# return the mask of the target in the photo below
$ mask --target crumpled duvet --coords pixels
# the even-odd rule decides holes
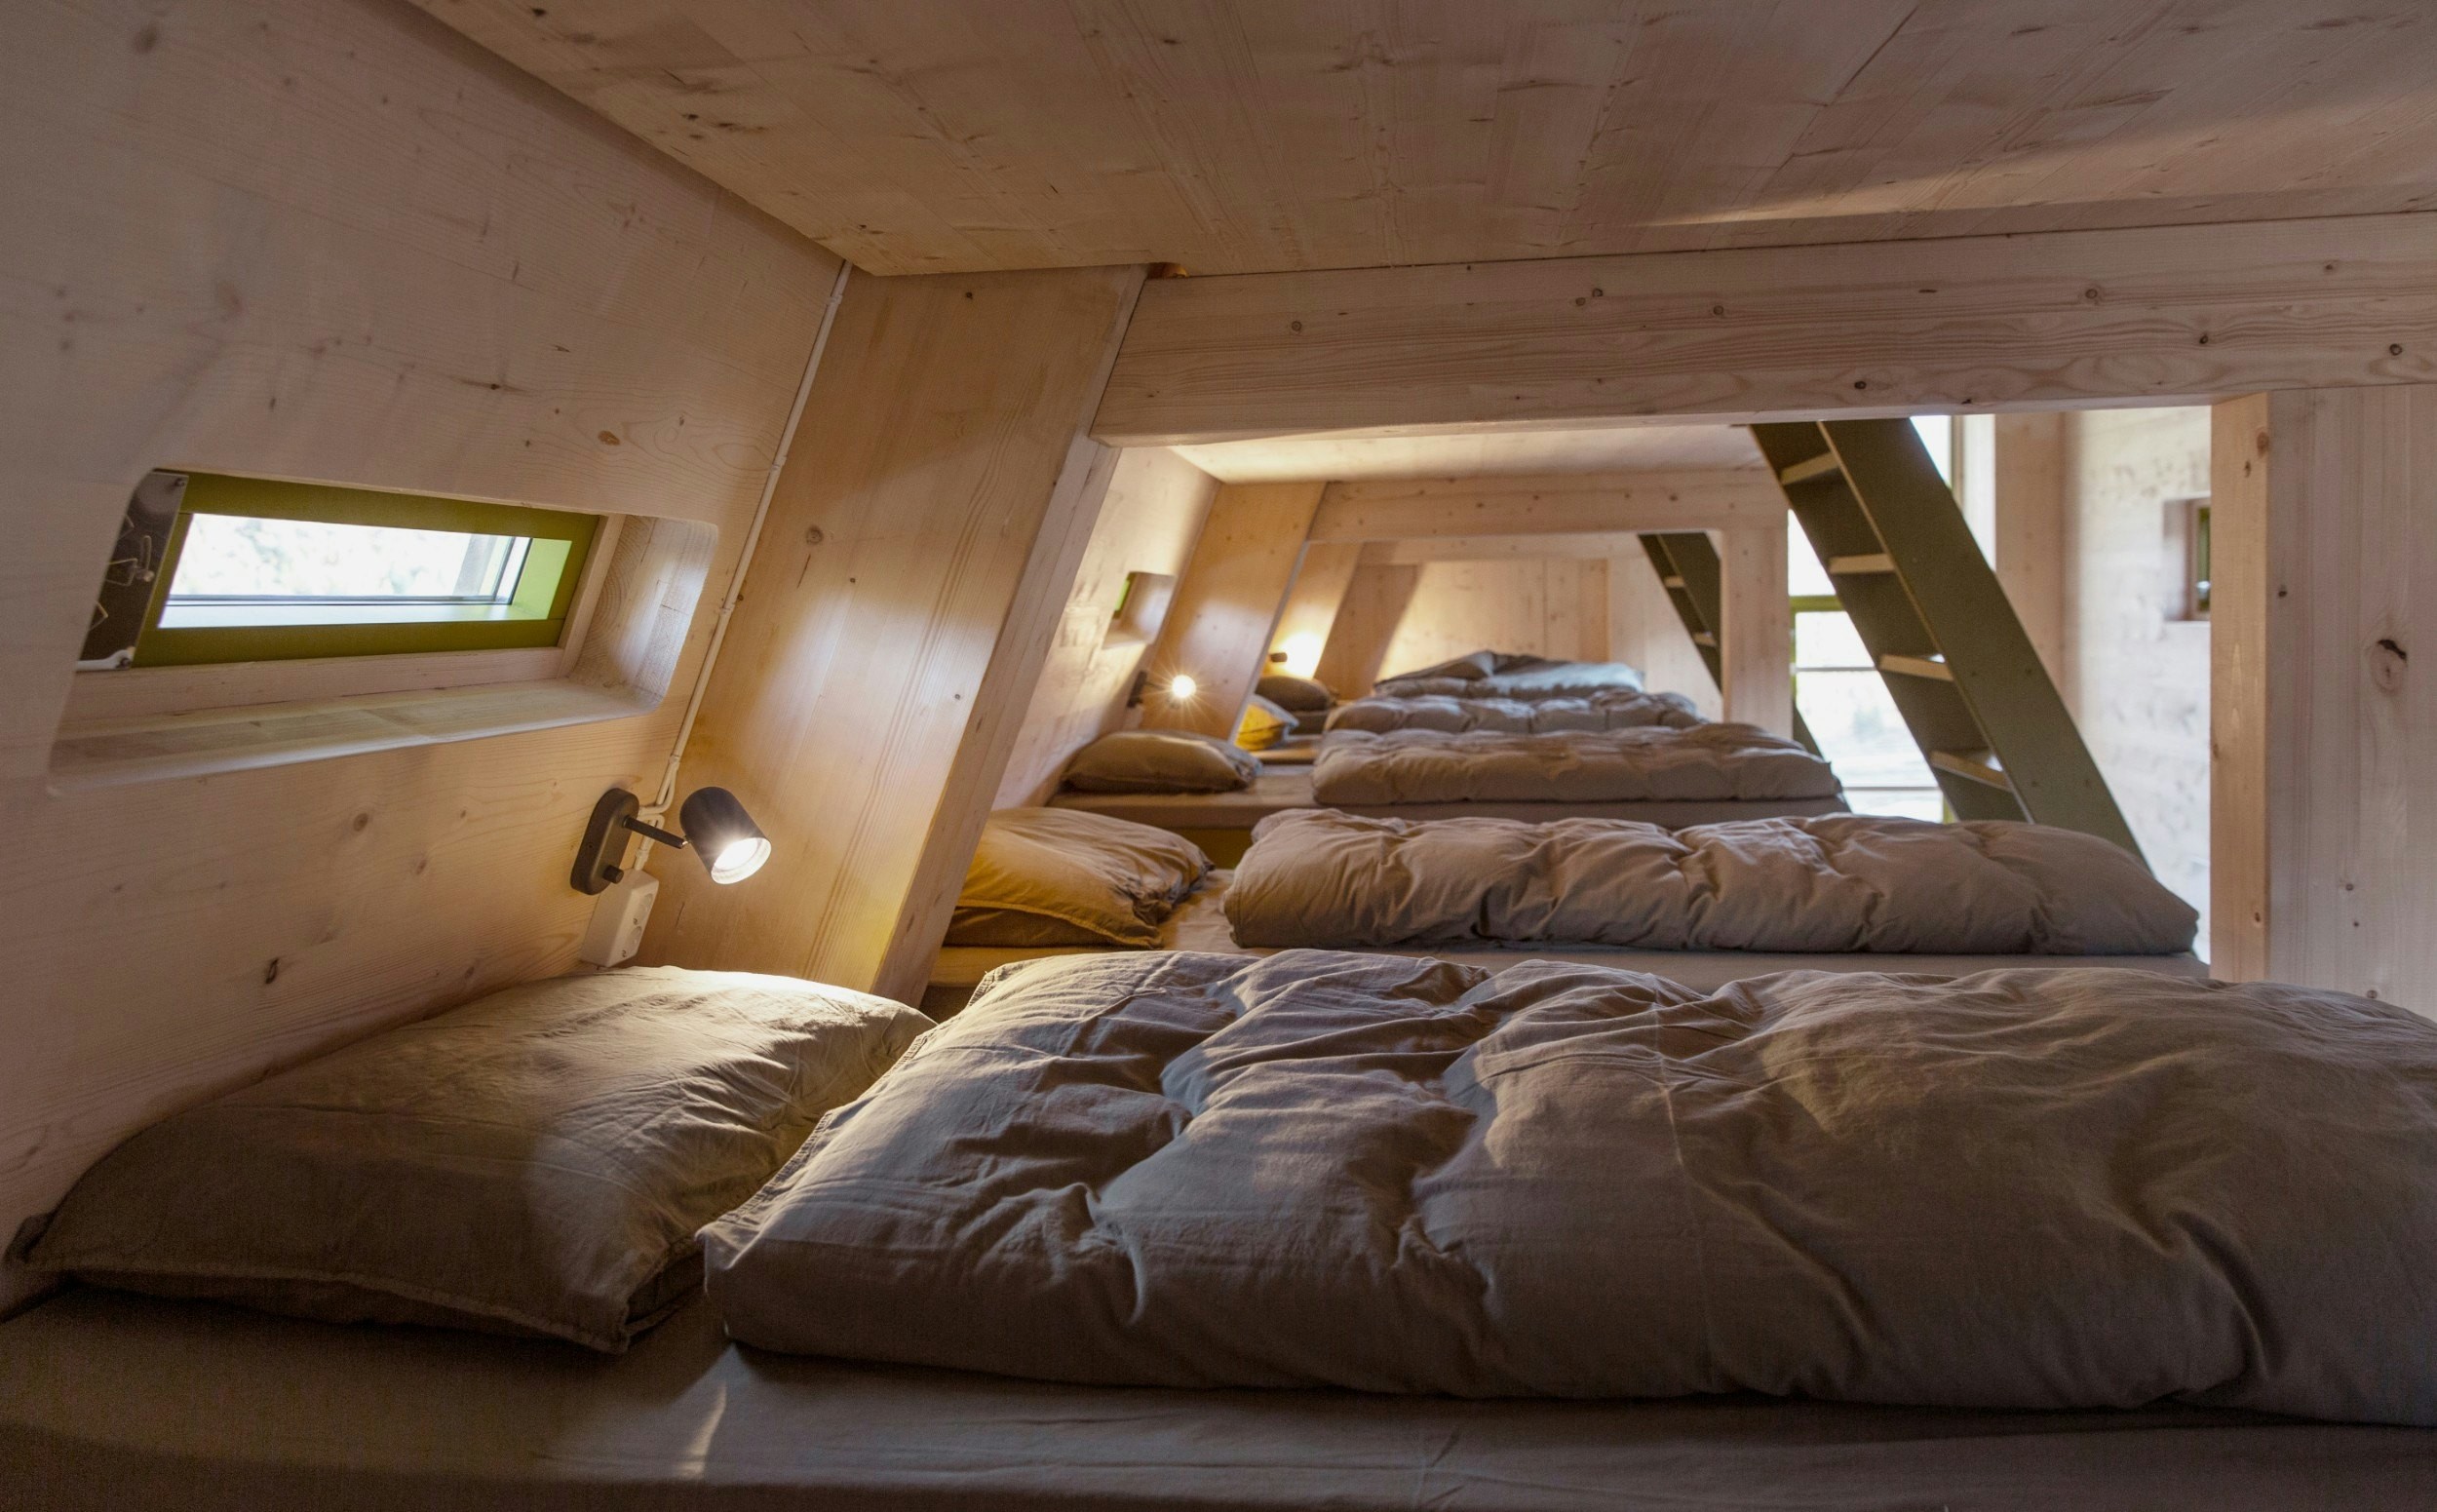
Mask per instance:
[[[1642,689],[1643,675],[1629,664],[1614,662],[1593,663],[1555,660],[1534,655],[1485,650],[1380,680],[1374,685],[1373,697],[1397,698],[1443,696],[1529,700],[1592,696],[1602,692]]]
[[[2006,969],[1959,979],[1799,972],[1747,980],[1709,997],[1646,974],[1533,961],[1491,974],[1434,960],[1297,950],[1263,958],[1149,951],[1034,961],[992,974],[967,1011],[922,1038],[869,1095],[830,1116],[792,1163],[746,1205],[705,1228],[710,1293],[735,1338],[773,1349],[1111,1384],[1335,1387],[1476,1396],[1662,1396],[1741,1390],[1867,1402],[1992,1408],[2129,1407],[2165,1398],[2338,1419],[2437,1425],[2437,1027],[2392,1005],[2293,987],[2198,983],[2129,971]]]
[[[1235,940],[1246,947],[1385,947],[1489,942],[1560,943],[1683,950],[1876,951],[1967,954],[2173,954],[2190,950],[2198,915],[2130,854],[2091,834],[2018,822],[1935,823],[1881,816],[1753,819],[1675,830],[1623,820],[1379,819],[1312,808],[1264,818],[1226,893],[1225,911]]]
[[[1475,730],[1533,733],[1571,730],[1601,730],[1653,726],[1686,728],[1704,722],[1689,699],[1681,694],[1619,690],[1582,697],[1528,699],[1439,696],[1364,698],[1339,706],[1328,718],[1327,729],[1383,733],[1407,728],[1455,732]]]
[[[1482,730],[1455,732],[1409,728],[1383,734],[1335,729],[1326,735],[1312,770],[1316,801],[1331,805],[1376,805],[1435,802],[1565,802],[1826,798],[1841,792],[1830,765],[1796,743],[1745,723],[1720,722],[1676,729],[1654,726],[1600,731],[1562,731],[1528,734]]]

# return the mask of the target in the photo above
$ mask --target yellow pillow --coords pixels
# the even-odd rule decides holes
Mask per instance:
[[[1255,694],[1250,700],[1236,735],[1236,744],[1242,749],[1255,752],[1272,748],[1296,728],[1296,717],[1270,700]]]

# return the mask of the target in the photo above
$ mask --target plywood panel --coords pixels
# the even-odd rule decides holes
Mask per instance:
[[[1993,551],[1991,565],[2052,678],[2065,678],[2066,558],[2068,534],[2068,415],[2052,412],[1994,415],[1992,475]]]
[[[1148,662],[1149,686],[1143,698],[1142,720],[1146,727],[1186,729],[1218,736],[1232,736],[1263,664],[1324,487],[1317,481],[1223,485],[1212,502],[1205,526]],[[1172,694],[1173,678],[1188,675],[1197,685],[1192,698],[1180,699]]]
[[[1313,543],[1306,547],[1272,638],[1270,671],[1297,663],[1298,675],[1308,675],[1323,650],[1354,573],[1363,559],[1365,548],[1357,543]]]
[[[1358,481],[1331,483],[1310,529],[1313,541],[1404,540],[1423,537],[1605,533],[1712,527],[1783,516],[1785,500],[1765,471],[1720,471]]]
[[[1122,454],[994,802],[997,808],[1039,803],[1053,791],[1064,763],[1072,751],[1126,722],[1128,692],[1148,649],[1147,641],[1120,634],[1110,623],[1129,572],[1181,574],[1218,487],[1217,481],[1165,448],[1139,448]]]
[[[2413,0],[1866,0],[1796,6],[1773,0],[1534,0],[1530,5],[1144,5],[1124,0],[1037,0],[854,6],[785,0],[418,0],[484,43],[870,269],[905,273],[1167,259],[1203,273],[1543,257],[1584,253],[2363,213],[2427,205],[2437,187],[2437,24]]]
[[[2426,927],[2427,900],[2437,893],[2437,731],[2414,655],[2437,640],[2437,388],[2374,391],[2279,394],[2246,402],[2220,408],[2214,508],[2235,516],[2218,550],[2237,553],[2219,573],[2220,640],[2215,685],[2216,744],[2227,777],[2219,795],[2219,969],[2376,995],[2437,1016],[2437,936]]]
[[[1565,660],[1605,660],[1608,654],[1608,563],[1605,558],[1547,558],[1498,561],[1444,561],[1421,565],[1415,587],[1382,656],[1381,675],[1393,675],[1485,648],[1540,655]]]
[[[1359,565],[1348,586],[1320,665],[1318,677],[1343,700],[1368,695],[1378,678],[1390,644],[1418,587],[1421,567],[1412,565],[1365,564]]]
[[[0,554],[0,822],[31,858],[0,880],[0,909],[13,926],[9,991],[0,995],[0,1228],[49,1205],[83,1167],[137,1124],[380,1026],[570,965],[591,904],[564,880],[585,814],[603,788],[655,778],[673,742],[677,700],[646,717],[203,778],[53,795],[43,776],[101,564],[132,486],[162,463],[677,519],[716,527],[708,590],[723,591],[812,345],[836,260],[414,12],[374,0],[226,0],[213,5],[54,5],[15,11],[0,60],[0,174],[12,196],[0,230],[0,449],[9,469],[11,550]],[[699,661],[708,615],[661,643],[681,688]]]
[[[1559,533],[1528,535],[1443,536],[1372,541],[1361,544],[1362,561],[1374,563],[1419,563],[1453,561],[1482,561],[1571,557],[1608,558],[1639,540],[1636,532],[1605,531],[1585,534]]]
[[[1690,698],[1706,718],[1724,718],[1723,704],[1719,688],[1643,548],[1637,542],[1621,548],[1608,561],[1610,656],[1640,668],[1650,690],[1679,692]]]
[[[1584,428],[1407,436],[1283,436],[1179,448],[1189,461],[1228,483],[1318,479],[1338,481],[1629,472],[1699,472],[1763,466],[1747,429],[1721,425],[1675,426],[1643,423]]]
[[[2437,214],[2186,229],[2098,231],[1799,250],[1757,250],[1162,281],[1146,292],[1094,430],[1112,445],[1196,445],[1260,436],[1386,428],[1462,430],[1627,418],[1737,419],[2170,402],[2245,390],[2437,381]]]
[[[1081,437],[1142,272],[1107,269],[851,283],[696,731],[683,781],[733,788],[775,841],[775,856],[750,885],[714,889],[698,869],[671,868],[643,958],[795,974],[856,988],[916,993],[1033,693],[1102,504],[1115,459]]]

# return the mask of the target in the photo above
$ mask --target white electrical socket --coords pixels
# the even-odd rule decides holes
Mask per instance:
[[[600,894],[578,954],[582,961],[601,967],[615,966],[633,957],[639,949],[646,924],[659,889],[659,878],[641,870],[628,870],[622,877]]]

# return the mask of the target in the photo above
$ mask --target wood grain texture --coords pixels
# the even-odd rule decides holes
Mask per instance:
[[[1054,790],[1065,760],[1077,748],[1128,722],[1127,695],[1148,650],[1147,640],[1117,635],[1111,621],[1129,572],[1181,574],[1218,488],[1217,481],[1165,448],[1137,448],[1120,454],[1102,511],[992,806],[1037,805]]]
[[[794,974],[857,989],[919,990],[933,914],[940,931],[1017,737],[1101,506],[1114,460],[1081,437],[1142,275],[1137,268],[850,282],[695,734],[682,784],[732,788],[774,841],[773,859],[747,886],[716,888],[692,861],[656,867],[665,884],[642,959]]]
[[[1391,676],[1485,648],[1580,661],[1608,658],[1607,561],[1603,557],[1435,562],[1421,566],[1413,591],[1381,658],[1380,674]]]
[[[1316,481],[1222,485],[1211,504],[1205,525],[1146,665],[1150,677],[1142,707],[1142,725],[1232,737],[1262,668],[1325,485]],[[1198,686],[1190,699],[1177,699],[1169,690],[1178,676],[1190,676]]]
[[[1341,700],[1366,696],[1375,684],[1390,642],[1417,590],[1421,569],[1418,565],[1360,564],[1350,582],[1321,659],[1318,676]]]
[[[1633,531],[1585,533],[1464,536],[1432,536],[1370,541],[1360,544],[1361,561],[1375,564],[1420,564],[1434,562],[1533,559],[1559,557],[1606,558],[1635,545],[1639,535]]]
[[[1631,417],[1725,420],[2167,402],[2256,389],[2431,382],[2437,371],[2437,215],[2415,214],[2229,226],[2087,231],[1789,250],[1752,250],[1162,281],[1146,291],[1094,430],[1110,445],[1199,444],[1301,432],[1476,429]]]
[[[2232,487],[2218,507],[2249,512],[2224,544],[2248,557],[2225,589],[2239,596],[2215,612],[2237,615],[2214,678],[2221,765],[2231,766],[2216,830],[2221,841],[2220,937],[2229,948],[2214,968],[2378,996],[2437,1017],[2437,935],[2427,927],[2427,901],[2437,889],[2437,730],[2414,653],[2437,642],[2437,387],[2268,395],[2263,428],[2257,401],[2221,410],[2217,432],[2234,451],[2217,478]],[[2248,814],[2234,806],[2259,795],[2264,803]]]
[[[2286,567],[2275,561],[2281,523],[2288,534],[2299,526],[2272,514],[2270,400],[2263,394],[2221,401],[2213,407],[2210,461],[2214,564],[2210,687],[2211,757],[2211,970],[2225,981],[2268,980],[2271,862],[2269,801],[2272,720],[2298,690],[2278,686],[2269,648],[2275,591],[2285,583]]]
[[[1787,515],[1781,504],[1773,523],[1717,531],[1721,582],[1721,702],[1725,717],[1790,737],[1792,732],[1792,619],[1788,586]]]
[[[2378,213],[2437,203],[2437,19],[2414,0],[1889,0],[1790,6],[1769,0],[1533,0],[1528,4],[1150,5],[1138,0],[917,0],[886,6],[760,0],[417,0],[479,40],[871,271],[898,273],[1173,260],[1203,274]]]
[[[0,446],[11,471],[11,550],[0,554],[0,821],[31,857],[0,885],[17,935],[9,991],[0,997],[0,1226],[49,1206],[91,1160],[143,1122],[368,1031],[504,985],[567,969],[591,907],[565,880],[585,814],[601,790],[658,773],[677,711],[589,724],[101,791],[51,793],[45,775],[98,573],[131,489],[149,467],[172,465],[682,520],[718,532],[707,587],[723,591],[812,344],[836,259],[419,15],[377,0],[237,0],[141,5],[90,2],[19,8],[0,60],[0,173],[12,196],[0,236]],[[677,678],[691,677],[708,626],[672,624]]]
[[[1187,459],[1225,483],[1323,479],[1337,481],[1631,472],[1699,472],[1762,466],[1746,429],[1723,425],[1674,426],[1644,423],[1593,427],[1406,436],[1284,436],[1176,448]]]
[[[2047,412],[1994,415],[1991,485],[1992,509],[1992,567],[2025,631],[2052,678],[2062,679],[2065,673],[2066,558],[2068,534],[2068,415]]]
[[[1724,718],[1722,696],[1697,646],[1693,643],[1647,555],[1637,541],[1627,541],[1608,561],[1610,657],[1640,668],[1649,690],[1679,692],[1690,698],[1705,718]]]
[[[1307,544],[1271,639],[1271,661],[1263,671],[1278,670],[1274,657],[1316,645],[1323,651],[1354,573],[1364,558],[1367,548],[1352,542]]]
[[[1573,535],[1716,527],[1783,516],[1784,500],[1763,470],[1712,471],[1355,481],[1331,484],[1310,527],[1314,541],[1405,540],[1434,536]]]

